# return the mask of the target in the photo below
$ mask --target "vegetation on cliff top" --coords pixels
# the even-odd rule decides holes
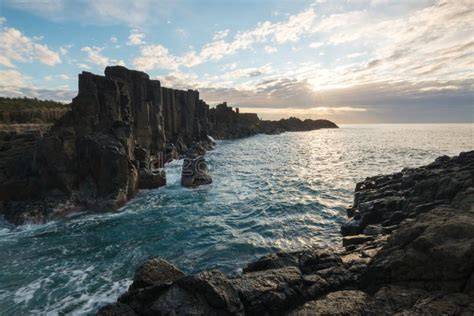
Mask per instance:
[[[54,109],[70,109],[70,104],[66,104],[50,100],[40,100],[36,98],[19,97],[17,98],[4,97],[0,97],[0,112],[8,112],[29,111],[33,110]]]

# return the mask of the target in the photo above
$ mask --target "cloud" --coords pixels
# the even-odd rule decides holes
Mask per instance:
[[[39,44],[33,39],[26,36],[20,31],[14,28],[4,27],[0,33],[0,64],[6,67],[15,68],[13,61],[15,61],[23,63],[37,61],[50,66],[61,63],[61,59],[58,53],[51,50],[47,45]]]
[[[0,89],[6,90],[5,89],[5,88],[10,87],[16,88],[18,87],[25,86],[27,83],[31,78],[25,76],[18,71],[16,70],[3,70],[5,71],[0,71]]]
[[[324,43],[322,42],[312,42],[314,43],[310,43],[309,46],[310,48],[314,48],[315,49],[320,47],[324,45]]]
[[[60,54],[62,55],[66,55],[69,51],[69,49],[73,47],[75,45],[71,44],[66,44],[68,45],[61,46],[59,49]]]
[[[347,55],[347,58],[355,58],[367,55],[369,53],[367,52],[359,52],[355,53],[352,53]]]
[[[215,32],[214,37],[213,35],[213,40],[216,41],[221,40],[227,37],[229,33],[229,29],[225,29],[227,30],[223,30]]]
[[[57,75],[48,75],[44,77],[45,80],[50,81],[54,79],[55,78],[63,80],[69,80],[74,79],[69,76],[65,74],[61,74]]]
[[[88,65],[83,63],[79,63],[78,65],[77,63],[77,67],[78,67],[83,70],[84,69],[88,70],[92,68]]]
[[[279,50],[275,47],[271,47],[273,46],[266,45],[264,48],[264,50],[268,53],[274,53],[278,51]]]
[[[146,35],[140,32],[136,29],[132,29],[134,30],[131,30],[130,34],[126,43],[126,45],[133,46],[140,45],[144,45],[145,43],[144,39]]]
[[[110,37],[110,42],[114,44],[116,44],[118,41],[117,37],[113,36]]]
[[[225,56],[234,54],[241,50],[250,49],[255,43],[272,42],[278,44],[293,42],[297,42],[304,34],[313,32],[316,20],[316,14],[312,7],[297,14],[289,16],[286,21],[272,23],[268,21],[259,23],[253,30],[242,32],[238,32],[230,42],[223,39],[228,35],[228,30],[221,31],[216,33],[212,42],[204,44],[199,53],[194,51],[190,51],[181,56],[172,55],[167,48],[161,45],[149,45],[142,48],[139,56],[134,59],[133,64],[140,69],[145,71],[157,68],[168,69],[176,69],[180,67],[192,67],[210,61],[217,61],[221,59]],[[171,62],[171,64],[160,62],[164,60]]]
[[[6,70],[4,71],[0,71],[0,95],[11,97],[35,97],[41,99],[57,100],[63,102],[70,102],[76,93],[76,92],[60,87],[53,89],[48,89],[35,87],[31,82],[32,78],[23,74],[16,70]]]
[[[145,71],[151,70],[156,68],[167,69],[178,69],[180,64],[177,57],[170,54],[167,48],[161,45],[147,45],[140,48],[141,55],[133,60],[133,64],[139,69]]]
[[[101,67],[105,67],[109,65],[110,61],[108,57],[104,56],[101,52],[102,52],[103,48],[101,48],[93,46],[93,47],[86,46],[80,49],[87,54],[87,61],[93,64],[97,65]]]

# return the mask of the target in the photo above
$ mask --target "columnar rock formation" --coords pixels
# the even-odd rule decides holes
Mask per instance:
[[[155,258],[137,270],[132,287],[114,303],[99,310],[100,315],[338,315],[474,315],[474,150],[452,158],[443,156],[428,166],[405,170],[395,174],[368,178],[356,186],[354,206],[349,209],[350,224],[344,226],[343,247],[334,250],[315,248],[268,255],[246,266],[241,275],[229,277],[218,271],[205,271],[186,276],[165,261]]]
[[[166,152],[170,147],[177,149],[177,154],[185,152],[193,143],[207,140],[208,123],[207,114],[209,107],[200,99],[197,91],[184,91],[162,88],[159,81],[150,79],[147,74],[117,66],[105,68],[105,77],[86,72],[79,75],[79,91],[72,103],[71,110],[55,123],[46,135],[34,135],[31,142],[19,142],[19,146],[2,152],[1,181],[0,187],[1,209],[7,218],[17,224],[26,220],[41,221],[82,206],[95,210],[115,209],[121,206],[136,193],[139,188],[152,188],[165,184],[164,173],[156,168],[162,167]],[[5,142],[11,144],[9,135],[5,135]],[[62,202],[62,207],[58,208],[58,201]]]
[[[163,171],[159,169],[168,161],[183,155],[194,158],[212,147],[207,134],[220,138],[234,138],[252,135],[267,130],[261,128],[257,115],[238,113],[224,103],[212,109],[200,99],[198,91],[163,88],[158,80],[151,80],[147,74],[117,66],[105,68],[105,77],[86,72],[80,73],[78,94],[72,101],[71,110],[58,120],[45,135],[37,132],[23,134],[0,132],[0,213],[13,223],[20,224],[26,221],[41,222],[84,207],[88,210],[102,211],[119,208],[141,188],[153,188],[165,185],[166,179]],[[316,124],[311,128],[337,127],[334,122],[330,124]]]

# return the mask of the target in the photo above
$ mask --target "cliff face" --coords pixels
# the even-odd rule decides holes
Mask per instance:
[[[43,221],[55,215],[58,200],[67,206],[61,208],[61,212],[68,208],[73,211],[77,205],[99,210],[118,208],[134,195],[139,188],[153,188],[166,184],[165,175],[156,167],[162,167],[167,147],[177,148],[177,154],[185,152],[192,143],[207,139],[207,118],[208,106],[200,100],[198,91],[184,91],[162,88],[158,80],[150,80],[147,74],[116,66],[106,68],[104,77],[85,72],[79,75],[79,93],[73,100],[71,110],[58,120],[44,137],[40,135],[30,136],[32,142],[23,142],[19,136],[18,145],[1,151],[2,163],[0,176],[1,208],[7,219],[19,224],[28,219]],[[3,141],[11,145],[11,135],[4,135]],[[51,206],[42,202],[53,198]]]
[[[41,123],[46,124],[53,123],[70,110],[70,109],[66,108],[54,109],[43,109],[39,110],[19,111],[13,111],[0,113],[0,122],[6,124],[16,124],[37,123]]]
[[[212,136],[220,139],[227,138],[236,138],[248,136],[258,133],[259,119],[256,114],[240,114],[237,109],[235,112],[232,107],[227,106],[226,102],[218,105],[209,111],[209,119]]]
[[[260,121],[256,114],[241,114],[224,103],[212,109],[200,99],[198,91],[163,88],[158,80],[151,80],[147,74],[117,66],[105,68],[105,76],[84,72],[79,75],[79,94],[73,99],[70,110],[55,122],[47,134],[33,133],[24,134],[0,132],[0,214],[4,214],[7,219],[18,224],[28,221],[41,222],[85,206],[87,210],[106,210],[119,208],[141,188],[155,188],[167,184],[164,173],[160,168],[170,159],[183,155],[192,157],[203,154],[210,146],[208,134],[220,138],[237,138],[268,131],[298,130],[295,125],[269,125]],[[312,129],[322,127],[316,123]]]

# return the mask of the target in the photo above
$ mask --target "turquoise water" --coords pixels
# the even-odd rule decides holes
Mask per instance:
[[[194,190],[179,186],[180,160],[167,166],[168,185],[163,188],[141,192],[118,213],[91,215],[85,214],[42,225],[27,225],[15,228],[0,220],[0,315],[42,314],[90,314],[106,303],[114,301],[128,286],[136,266],[148,257],[156,255],[164,257],[186,272],[194,272],[206,269],[217,269],[229,273],[236,273],[250,260],[277,250],[304,248],[312,244],[331,247],[340,247],[339,225],[345,218],[345,207],[351,203],[356,182],[373,175],[394,172],[408,166],[419,166],[430,162],[439,155],[455,155],[461,151],[474,150],[474,125],[346,125],[339,129],[274,135],[260,135],[240,140],[219,142],[217,148],[206,155],[214,183]]]

